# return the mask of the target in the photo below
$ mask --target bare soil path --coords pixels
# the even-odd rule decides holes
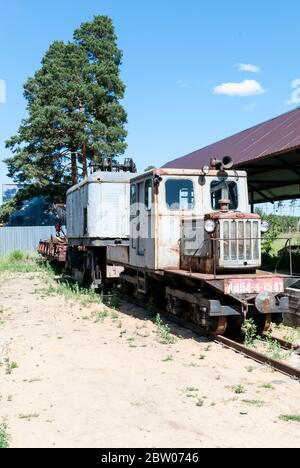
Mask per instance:
[[[67,302],[63,296],[43,294],[43,275],[38,273],[0,274],[0,418],[6,418],[11,436],[11,447],[300,447],[300,423],[282,421],[280,415],[300,415],[299,384],[280,374],[197,336],[177,326],[171,326],[173,332],[179,336],[174,344],[160,344],[155,324],[144,315],[145,311],[132,305],[122,304],[121,311],[112,311],[102,304],[83,307],[77,302]]]

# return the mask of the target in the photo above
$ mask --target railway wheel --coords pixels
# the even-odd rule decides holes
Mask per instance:
[[[136,289],[134,284],[125,280],[122,276],[122,273],[120,277],[121,290],[123,294],[134,297],[135,295],[135,289]]]
[[[264,318],[263,331],[263,333],[267,333],[270,330],[272,322],[272,314],[266,314]]]
[[[208,326],[208,332],[214,335],[221,335],[225,334],[227,327],[227,317],[225,316],[220,316],[218,317],[217,317],[209,319]]]
[[[266,333],[270,330],[272,322],[272,314],[254,314],[253,317],[257,330],[257,334],[260,335]]]

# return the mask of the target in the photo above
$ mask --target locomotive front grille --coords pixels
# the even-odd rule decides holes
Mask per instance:
[[[227,262],[234,262],[248,264],[255,263],[260,260],[260,220],[251,220],[248,219],[244,220],[220,220],[220,260]]]

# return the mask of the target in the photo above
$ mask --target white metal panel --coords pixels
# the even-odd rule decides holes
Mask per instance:
[[[129,264],[129,245],[122,244],[120,245],[111,245],[107,246],[107,260],[113,263]]]
[[[128,212],[129,202],[129,194],[125,184],[119,183],[102,183],[100,184],[89,184],[88,205],[88,236],[92,238],[100,237],[105,238],[129,237],[129,216]]]
[[[123,173],[115,173],[97,172],[69,190],[67,194],[67,234],[69,238],[102,239],[126,238],[129,237],[129,181],[135,174]]]

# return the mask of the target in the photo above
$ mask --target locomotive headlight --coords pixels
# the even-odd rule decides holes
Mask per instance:
[[[269,231],[270,227],[269,223],[266,221],[262,221],[261,226],[261,232],[263,233],[267,233]]]
[[[209,233],[213,233],[215,229],[216,225],[215,221],[209,219],[205,221],[204,226],[206,232]]]

